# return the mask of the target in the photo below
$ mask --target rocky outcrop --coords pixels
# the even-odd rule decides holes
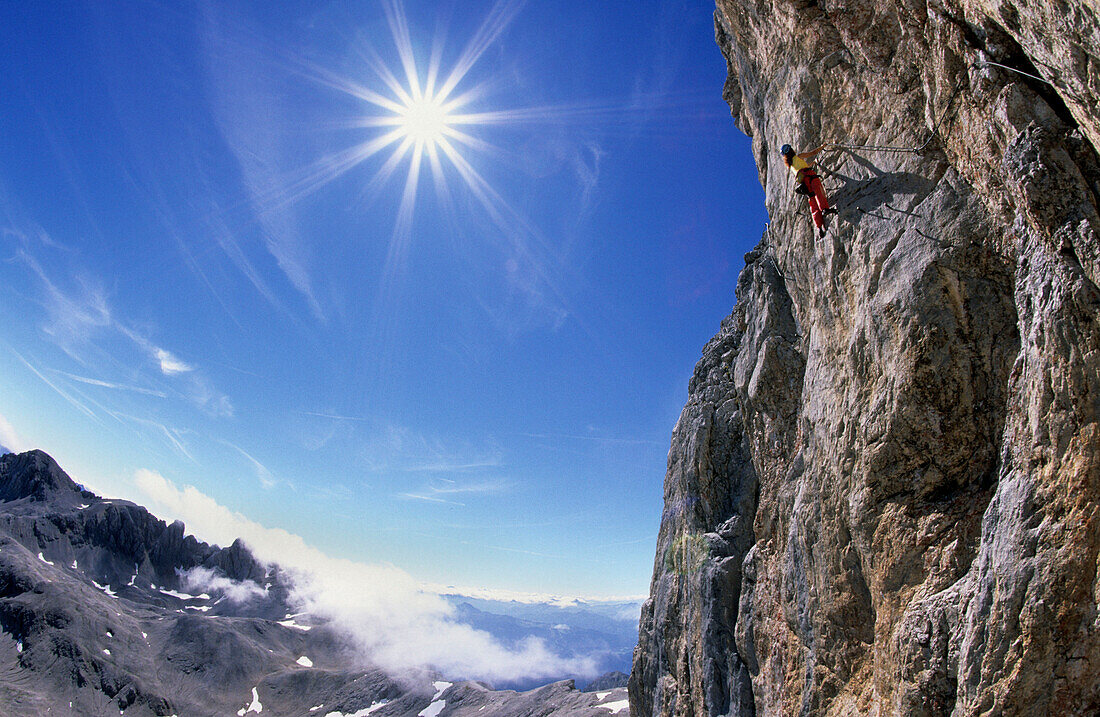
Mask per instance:
[[[1088,1],[1017,3],[1006,0],[718,0],[715,32],[731,73],[724,92],[736,122],[751,138],[772,222],[739,279],[734,310],[704,350],[689,387],[689,398],[673,434],[651,594],[643,610],[630,687],[634,715],[872,714],[891,715],[1093,714],[1100,709],[1100,288],[1100,109],[1100,16]],[[846,146],[819,155],[826,187],[841,211],[826,240],[815,239],[804,200],[793,193],[777,147],[789,142],[803,151],[826,141]]]
[[[249,580],[266,585],[285,598],[286,586],[271,578],[269,570],[254,558],[240,540],[225,549],[203,543],[186,533],[183,522],[167,524],[149,513],[145,508],[123,500],[104,500],[79,486],[43,451],[35,450],[20,454],[8,454],[0,457],[0,527],[30,549],[43,551],[47,558],[67,564],[77,559],[95,580],[119,590],[152,583],[171,589],[180,589],[180,573],[198,567],[215,570],[234,581]],[[280,615],[285,613],[285,604],[274,607]]]

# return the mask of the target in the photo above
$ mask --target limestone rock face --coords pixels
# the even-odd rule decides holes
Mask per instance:
[[[1100,711],[1100,256],[1100,10],[1092,0],[717,0],[716,37],[731,71],[724,92],[738,126],[751,136],[772,222],[738,280],[735,308],[703,352],[672,440],[651,594],[643,609],[630,686],[633,715],[944,715],[1093,714]],[[824,142],[846,145],[817,156],[826,189],[840,210],[826,238],[818,240],[777,148],[788,142],[802,152]]]

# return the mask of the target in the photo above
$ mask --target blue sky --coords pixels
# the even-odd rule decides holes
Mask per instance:
[[[138,476],[154,473],[263,526],[290,531],[329,555],[396,566],[426,583],[557,594],[636,595],[647,591],[660,512],[668,443],[699,350],[731,308],[736,275],[767,220],[747,140],[734,126],[721,97],[726,66],[713,40],[712,7],[703,2],[419,2],[248,3],[122,2],[105,3],[6,3],[0,17],[0,317],[0,439],[14,448],[42,447],[77,479],[103,492],[173,512]],[[434,124],[417,146],[400,114],[411,83],[402,60],[412,58],[419,87],[451,85],[445,149]]]

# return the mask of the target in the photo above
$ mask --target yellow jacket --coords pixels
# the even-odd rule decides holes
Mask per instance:
[[[813,174],[812,166],[802,158],[796,155],[793,158],[789,166],[790,171],[795,174],[796,182],[800,183],[803,182],[807,174]]]

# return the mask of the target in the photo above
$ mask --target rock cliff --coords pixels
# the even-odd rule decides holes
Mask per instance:
[[[703,352],[672,439],[651,594],[643,609],[630,684],[633,715],[938,715],[1093,714],[1100,710],[1100,289],[1100,9],[1090,0],[717,0],[716,37],[730,69],[724,95],[740,128],[750,135],[772,222],[738,280],[735,308]],[[841,210],[826,238],[818,240],[777,149],[786,142],[803,152],[823,142],[842,144],[818,156],[827,191]]]

